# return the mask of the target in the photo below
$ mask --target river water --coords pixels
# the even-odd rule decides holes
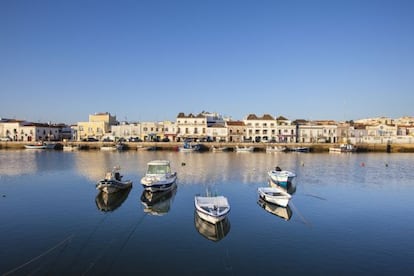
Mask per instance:
[[[309,275],[414,275],[414,155],[373,153],[360,154],[296,153],[184,153],[164,151],[144,152],[103,152],[95,151],[61,152],[57,151],[1,150],[0,158],[0,275],[145,275],[262,275],[266,274]],[[279,208],[259,200],[256,188],[268,185],[266,172],[276,166],[296,172],[294,182],[296,189],[288,208]],[[139,181],[145,173],[147,161],[167,158],[178,175],[177,188],[150,202]],[[194,213],[194,196],[207,191],[227,196],[232,208],[226,220],[215,226],[206,223]],[[110,197],[98,193],[94,185],[110,168],[120,165],[124,179],[133,179],[133,189]]]

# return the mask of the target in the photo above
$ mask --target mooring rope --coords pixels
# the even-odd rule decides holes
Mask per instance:
[[[72,234],[66,238],[51,248],[47,250],[41,254],[35,257],[23,264],[3,274],[3,276],[6,276],[11,274],[32,263],[37,260],[51,252],[63,244],[70,240],[73,236],[73,234]]]

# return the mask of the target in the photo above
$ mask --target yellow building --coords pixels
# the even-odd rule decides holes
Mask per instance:
[[[107,112],[103,113],[96,113],[92,115],[89,115],[89,122],[78,122],[77,127],[77,140],[80,141],[90,138],[94,138],[100,140],[101,140],[103,136],[111,131],[111,126],[117,124],[116,117]]]

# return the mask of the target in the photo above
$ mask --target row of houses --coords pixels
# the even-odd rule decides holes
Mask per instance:
[[[122,138],[137,141],[174,141],[178,142],[190,139],[194,141],[241,142],[320,143],[414,143],[414,117],[405,117],[398,119],[385,118],[367,119],[358,121],[338,122],[331,120],[321,120],[317,121],[299,120],[292,121],[282,116],[276,117],[266,114],[259,116],[250,113],[244,120],[231,120],[216,113],[202,112],[196,115],[192,114],[179,113],[174,121],[148,122],[118,122],[115,116],[106,112],[89,115],[89,120],[85,122],[80,122],[72,126],[61,124],[56,125],[52,124],[31,123],[26,121],[5,119],[0,120],[0,137],[7,140],[18,141],[65,140],[84,141],[91,140],[116,141]]]

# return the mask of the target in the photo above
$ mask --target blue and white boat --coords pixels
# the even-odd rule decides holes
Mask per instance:
[[[166,160],[154,160],[147,163],[147,168],[146,175],[141,179],[141,183],[145,190],[152,192],[163,191],[169,190],[175,182],[177,178],[177,172],[171,172],[170,161]]]
[[[182,146],[177,149],[181,152],[190,152],[199,151],[201,148],[199,144],[196,144],[194,145],[188,142],[184,142],[183,146]]]
[[[288,188],[288,183],[291,183],[292,181],[296,176],[296,174],[292,172],[285,170],[280,170],[279,166],[278,168],[277,166],[275,169],[268,172],[268,175],[271,181],[280,186],[286,189]]]

